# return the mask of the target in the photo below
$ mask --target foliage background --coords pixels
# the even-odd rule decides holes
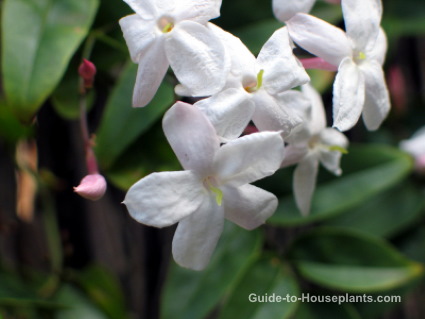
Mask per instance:
[[[425,3],[421,0],[385,0],[383,26],[389,36],[389,50],[385,67],[393,105],[390,116],[378,132],[367,132],[361,123],[348,133],[353,144],[343,162],[344,176],[337,179],[322,171],[310,218],[301,218],[294,205],[291,192],[291,170],[286,170],[258,183],[281,198],[278,211],[265,227],[249,233],[228,224],[210,266],[204,272],[198,273],[178,268],[170,258],[173,227],[159,230],[138,224],[130,218],[121,202],[128,186],[152,171],[177,170],[179,166],[161,130],[161,116],[175,99],[173,92],[174,79],[170,73],[151,105],[143,109],[130,108],[136,68],[131,62],[117,22],[122,17],[133,12],[121,0],[3,0],[1,6],[2,93],[0,97],[0,317],[7,318],[278,318],[425,318],[423,301],[425,290],[423,273],[425,258],[424,176],[413,171],[412,159],[397,149],[397,144],[425,124]],[[96,134],[96,151],[101,169],[109,181],[107,195],[98,202],[85,201],[71,191],[85,174],[84,149],[78,121],[79,101],[77,69],[82,57],[90,57],[99,70],[89,98],[90,109],[88,116],[90,131]],[[254,0],[223,0],[222,15],[215,23],[239,36],[255,54],[280,23],[273,19],[270,1]],[[248,303],[250,292],[261,294],[349,294],[402,295],[402,304],[348,303],[343,305],[310,303]],[[330,106],[332,74],[314,71],[311,75],[316,86]],[[313,13],[343,27],[340,9],[318,1]]]

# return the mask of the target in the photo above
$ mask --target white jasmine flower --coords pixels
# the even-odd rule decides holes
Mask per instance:
[[[217,93],[223,86],[229,69],[228,60],[225,56],[224,46],[211,29],[209,20],[218,17],[221,4],[221,0],[175,0],[171,1],[151,0],[123,0],[137,13],[120,19],[120,23],[132,60],[139,65],[133,97],[133,106],[140,107],[147,105],[155,94],[167,70],[170,65],[179,81],[193,92],[196,96],[205,96]]]
[[[333,107],[334,127],[342,131],[346,131],[354,126],[362,114],[367,129],[376,130],[388,114],[390,107],[389,96],[382,67],[386,50],[386,37],[380,26],[382,7],[380,0],[341,0],[346,30],[346,32],[324,21],[307,14],[300,13],[296,15],[287,22],[288,29],[293,40],[303,48],[328,62],[338,67],[338,72],[335,80],[333,92],[334,96]]]
[[[265,44],[256,58],[240,40],[228,33],[216,30],[231,55],[231,67],[224,90],[211,98],[200,101],[196,105],[208,116],[215,127],[219,135],[225,139],[237,138],[251,119],[260,131],[268,130],[281,131],[284,138],[288,136],[295,127],[301,123],[301,119],[297,117],[291,109],[285,106],[286,100],[281,98],[281,93],[309,81],[309,77],[300,63],[293,54],[290,40],[286,27],[276,30]]]
[[[294,173],[293,183],[295,200],[298,207],[303,215],[307,215],[310,210],[311,201],[315,188],[319,162],[328,170],[334,174],[339,176],[342,172],[340,166],[340,159],[348,145],[348,140],[342,133],[332,128],[327,128],[324,107],[320,95],[315,91],[313,87],[307,84],[302,87],[303,94],[310,99],[311,105],[310,109],[303,108],[305,113],[303,127],[298,131],[299,137],[293,137],[294,143],[286,147],[285,158],[281,165],[283,167],[298,163]]]
[[[400,148],[410,154],[414,158],[415,162],[415,167],[417,171],[425,172],[425,127],[423,127],[415,133],[410,139],[404,140],[400,142]]]
[[[283,157],[283,142],[279,132],[266,132],[251,134],[229,142],[220,147],[220,142],[212,125],[197,107],[178,101],[165,115],[163,121],[164,132],[185,171],[153,173],[140,180],[129,189],[124,202],[133,218],[142,223],[157,227],[163,227],[179,222],[173,241],[172,251],[175,261],[185,267],[200,270],[206,267],[222,231],[225,218],[247,229],[253,229],[264,223],[267,218],[272,215],[277,206],[277,199],[273,194],[248,184],[273,173],[278,169]]]

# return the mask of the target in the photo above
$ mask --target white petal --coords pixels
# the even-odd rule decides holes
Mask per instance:
[[[241,89],[229,88],[207,99],[204,99],[194,104],[207,116],[215,128],[218,135],[224,139],[234,139],[240,136],[250,121],[255,110],[255,106],[245,91]]]
[[[147,19],[151,19],[155,17],[157,14],[157,10],[154,1],[150,0],[141,1],[139,0],[124,0],[137,14],[143,18]]]
[[[412,156],[417,157],[422,156],[425,152],[425,127],[423,127],[417,131],[410,139],[404,140],[400,142],[400,148],[412,155]]]
[[[351,58],[346,58],[341,63],[334,83],[333,92],[333,127],[334,127],[341,131],[346,131],[353,127],[357,122],[361,114],[365,98],[365,85],[363,76],[356,64],[352,60]]]
[[[380,64],[382,66],[385,60],[385,58],[387,51],[387,38],[385,33],[383,29],[381,27],[379,30],[378,36],[374,44],[370,47],[366,48],[366,56],[368,60],[377,60]]]
[[[315,135],[322,131],[326,126],[326,116],[324,107],[321,95],[316,91],[312,85],[308,84],[302,86],[302,91],[309,100],[311,104],[311,120],[308,125],[309,125],[310,133],[311,135]]]
[[[245,229],[250,230],[254,229],[265,223],[265,222],[276,210],[278,203],[276,196],[271,193],[252,185],[247,184],[236,188],[234,187],[223,187],[223,201],[225,218]]]
[[[196,211],[208,196],[198,176],[190,171],[182,171],[178,172],[169,172],[153,173],[141,179],[130,188],[127,193],[124,202],[131,216],[139,222],[148,225],[158,227],[163,227],[171,225],[177,222]]]
[[[238,186],[253,182],[267,176],[271,175],[279,168],[283,158],[284,144],[279,132],[262,132],[244,136],[235,140],[230,141],[219,149],[214,160],[214,171],[221,185],[230,184],[233,186]]]
[[[336,175],[340,175],[342,172],[340,166],[340,161],[342,154],[340,151],[322,148],[320,155],[320,161],[325,168],[330,171]],[[337,146],[346,149],[348,146],[348,140],[345,135],[338,131],[331,128],[327,128],[322,131],[319,137],[320,141],[324,145],[331,146]]]
[[[226,51],[220,39],[215,36],[215,33],[206,26],[190,21],[184,21],[176,25],[166,38],[165,45],[166,53],[171,66],[178,80],[191,91],[193,96],[208,96],[217,93],[224,86],[230,66],[229,60],[225,57]]]
[[[307,154],[309,149],[307,144],[303,145],[288,145],[285,147],[284,158],[281,164],[281,168],[284,168],[295,164],[300,162]]]
[[[288,30],[291,38],[304,49],[317,56],[334,65],[339,65],[344,58],[348,56],[352,56],[352,51],[351,44],[345,33],[340,29],[322,20],[307,14],[299,13],[289,20],[287,23]]]
[[[385,77],[381,65],[376,61],[371,61],[364,63],[361,67],[365,80],[366,96],[363,111],[363,119],[368,130],[377,130],[388,114],[390,110],[390,101],[389,94],[385,80]]]
[[[167,111],[163,119],[163,129],[166,137],[184,169],[189,169],[203,175],[209,173],[213,159],[219,147],[220,143],[216,135],[215,129],[202,112],[196,106],[181,102],[177,102]]]
[[[140,57],[136,80],[133,95],[133,107],[142,107],[147,105],[155,95],[168,69],[169,65],[164,51],[163,38],[157,38],[154,42]]]
[[[186,218],[180,221],[177,228],[173,239],[172,248],[173,257],[178,264],[184,267],[196,270],[202,270],[207,266],[223,230],[224,220],[223,206],[218,206],[214,197],[208,196],[208,199],[204,201],[202,205],[197,211]]]
[[[308,215],[310,211],[312,197],[315,189],[316,184],[316,180],[318,169],[318,160],[313,156],[307,157],[298,164],[294,172],[293,184],[295,201],[298,207],[303,215]]]
[[[264,90],[260,90],[257,92],[253,93],[253,97],[256,107],[252,120],[256,126],[261,131],[281,131],[283,137],[285,138],[291,134],[292,132],[302,121],[298,114],[288,107],[286,105],[287,100],[285,95],[279,95],[275,97],[271,96]]]
[[[316,0],[273,0],[272,4],[273,8],[273,12],[276,18],[281,21],[284,22],[291,18],[297,13],[303,12],[305,13],[309,13],[314,4]]]
[[[140,16],[135,14],[124,17],[118,21],[120,25],[129,50],[132,61],[136,63],[139,63],[141,57],[144,53],[152,44],[158,36],[155,31],[156,27],[155,21],[151,20],[147,20],[140,18]]]
[[[341,2],[346,30],[347,36],[352,39],[357,51],[364,51],[367,45],[374,44],[378,35],[382,13],[382,7],[381,0],[343,0]]]
[[[283,27],[274,32],[272,35],[262,48],[258,56],[257,60],[259,68],[264,70],[264,76],[263,83],[264,87],[271,95],[275,95],[279,93],[300,85],[307,83],[309,81],[309,77],[302,65],[293,54],[287,28]]]
[[[177,0],[176,8],[175,12],[175,16],[177,20],[191,20],[203,24],[207,23],[210,20],[219,17],[220,13],[220,9],[222,1],[220,0],[199,0],[195,1],[191,0]]]

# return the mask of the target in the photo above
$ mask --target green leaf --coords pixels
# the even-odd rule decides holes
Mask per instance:
[[[55,88],[65,71],[70,59],[88,32],[98,7],[98,0],[77,1],[73,0],[4,0],[2,23],[2,63],[4,87],[8,104],[21,120],[28,122],[45,100]]]
[[[226,295],[234,286],[252,260],[258,256],[261,243],[261,239],[258,231],[253,231],[249,232],[230,223],[226,223],[224,232],[219,242],[216,250],[208,267],[203,272],[197,272],[182,268],[174,263],[170,266],[163,293],[161,303],[161,318],[165,319],[184,318],[190,318],[192,319],[203,318],[209,313],[222,297]]]
[[[126,317],[125,302],[123,293],[119,283],[113,274],[109,273],[105,268],[97,266],[88,267],[78,274],[78,284],[83,288],[85,292],[95,304],[107,314],[110,319],[122,319]]]
[[[164,81],[150,104],[143,108],[132,108],[132,96],[137,70],[137,65],[129,62],[122,72],[121,76],[108,101],[97,133],[96,144],[96,151],[101,168],[105,170],[110,168],[115,161],[130,144],[151,127],[154,123],[160,119],[164,112],[174,101],[174,94],[173,87]]]
[[[261,258],[250,265],[250,266],[233,290],[231,295],[227,299],[220,312],[219,319],[236,318],[256,319],[271,318],[281,319],[286,318],[290,318],[294,313],[298,305],[298,301],[292,302],[282,298],[298,298],[299,290],[296,280],[286,265],[282,265],[277,258]]]
[[[366,201],[357,207],[351,209],[336,217],[326,221],[326,225],[354,229],[371,234],[371,235],[387,237],[393,236],[413,223],[420,215],[425,205],[425,200],[422,193],[413,185],[409,183],[403,183]]]
[[[317,284],[347,292],[372,292],[392,289],[405,284],[423,273],[423,267],[419,264],[411,261],[406,258],[386,242],[378,238],[358,232],[350,231],[346,229],[328,228],[322,228],[305,234],[295,242],[290,251],[289,256],[294,263],[301,275]]]
[[[22,124],[6,105],[4,101],[0,101],[0,137],[11,144],[15,143],[20,139],[27,137],[33,134],[31,126],[30,128]]]
[[[334,179],[318,186],[313,197],[310,215],[303,217],[299,212],[291,195],[280,199],[276,213],[267,221],[271,224],[287,226],[305,224],[320,220],[326,219],[342,213],[348,209],[356,207],[368,199],[396,184],[412,170],[412,158],[405,153],[395,148],[381,145],[350,146],[348,155],[343,156],[342,160],[343,176]]]

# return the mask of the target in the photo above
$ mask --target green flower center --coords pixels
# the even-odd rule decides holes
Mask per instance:
[[[264,70],[262,68],[257,75],[257,79],[253,81],[246,81],[246,83],[243,83],[243,86],[246,92],[247,91],[248,93],[252,93],[257,91],[262,87]]]
[[[171,31],[174,27],[174,22],[172,18],[165,16],[164,16],[159,19],[158,20],[157,24],[162,33],[167,33]]]
[[[215,195],[215,198],[218,205],[220,206],[222,205],[223,193],[221,189],[217,187],[217,183],[214,177],[210,176],[208,176],[208,177],[204,179],[204,186]]]

